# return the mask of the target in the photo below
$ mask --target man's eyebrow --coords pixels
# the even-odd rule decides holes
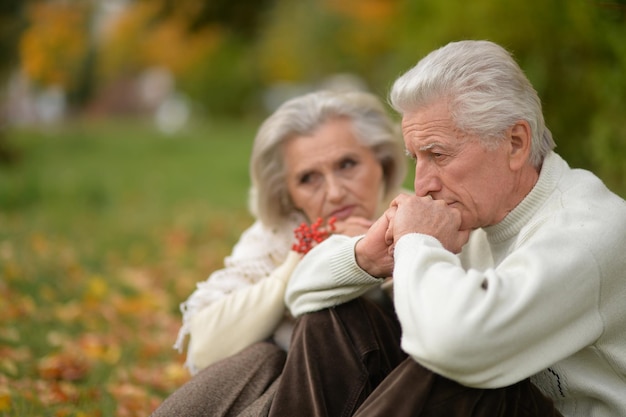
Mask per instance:
[[[427,151],[433,148],[440,146],[442,146],[442,144],[438,142],[431,142],[431,143],[424,145],[419,148],[418,147],[418,151]]]

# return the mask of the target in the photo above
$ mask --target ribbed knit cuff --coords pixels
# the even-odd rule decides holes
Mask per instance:
[[[337,248],[337,250],[330,259],[330,269],[333,276],[336,277],[336,281],[341,285],[346,284],[351,285],[378,284],[382,281],[378,278],[370,275],[359,267],[356,261],[355,252],[356,243],[364,236],[357,236],[351,238]]]

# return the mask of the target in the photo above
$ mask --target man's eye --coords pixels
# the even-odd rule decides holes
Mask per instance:
[[[340,164],[340,168],[344,169],[353,167],[357,165],[357,163],[355,160],[351,159],[344,159],[346,160],[342,160]]]

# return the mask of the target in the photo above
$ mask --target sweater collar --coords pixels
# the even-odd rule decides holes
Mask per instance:
[[[519,233],[522,229],[545,202],[549,196],[555,189],[559,180],[567,166],[566,162],[557,154],[551,151],[544,159],[537,183],[523,200],[500,222],[494,225],[484,228],[489,240],[492,244],[501,242],[511,238]]]

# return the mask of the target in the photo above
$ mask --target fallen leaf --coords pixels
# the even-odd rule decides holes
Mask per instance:
[[[89,370],[89,365],[85,358],[73,352],[62,352],[47,356],[41,359],[38,364],[38,369],[40,377],[44,379],[48,379],[74,381],[84,378]]]

